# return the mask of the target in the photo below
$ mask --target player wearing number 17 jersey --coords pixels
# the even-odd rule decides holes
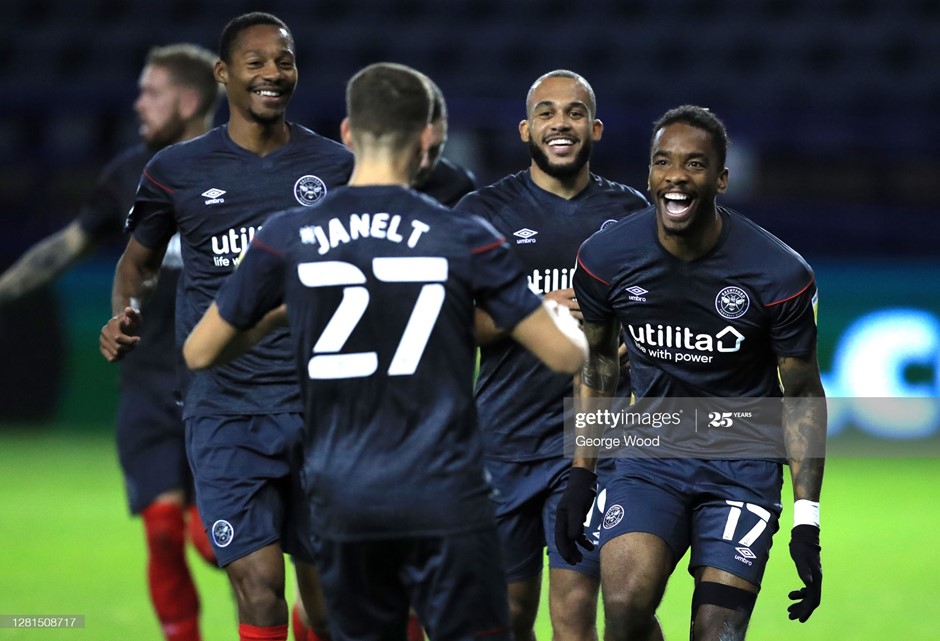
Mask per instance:
[[[743,640],[781,514],[782,469],[763,442],[782,442],[789,463],[795,502],[790,552],[804,587],[791,593],[790,619],[807,620],[820,601],[821,579],[818,509],[825,455],[826,409],[816,356],[816,286],[813,271],[798,254],[758,225],[714,202],[728,185],[727,134],[723,123],[705,108],[685,106],[667,112],[654,126],[650,157],[649,188],[655,205],[590,237],[580,249],[575,284],[592,353],[583,371],[582,397],[610,396],[616,381],[616,340],[621,326],[626,329],[633,388],[638,399],[662,404],[673,398],[762,399],[762,407],[777,408],[772,422],[762,413],[756,431],[742,418],[721,427],[727,435],[741,438],[734,448],[687,450],[689,442],[669,427],[644,459],[632,455],[625,444],[607,491],[607,507],[601,539],[601,576],[609,639],[647,639],[669,575],[688,549],[695,586],[692,599],[692,638]],[[570,552],[591,502],[596,449],[579,446],[558,512],[558,547]]]
[[[352,78],[347,89],[348,118],[342,124],[343,139],[356,151],[356,165],[349,186],[331,191],[314,209],[287,211],[271,219],[255,237],[244,259],[188,340],[183,351],[190,367],[212,366],[254,334],[285,302],[304,396],[306,458],[304,479],[334,640],[395,638],[390,631],[404,632],[410,602],[432,639],[509,638],[508,603],[492,506],[485,481],[472,387],[474,356],[474,300],[554,369],[569,372],[583,359],[583,336],[570,316],[555,319],[531,291],[504,238],[480,219],[456,213],[407,187],[429,148],[431,93],[423,75],[400,65],[381,63],[367,67]]]

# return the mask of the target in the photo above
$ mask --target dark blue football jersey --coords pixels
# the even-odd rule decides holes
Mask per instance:
[[[286,300],[304,396],[306,464],[304,472],[313,507],[314,528],[322,535],[339,540],[441,535],[491,525],[494,517],[482,466],[482,452],[472,388],[475,352],[473,322],[475,300],[503,326],[512,327],[539,307],[505,239],[483,220],[450,211],[427,196],[397,185],[337,188],[314,209],[288,211],[270,220],[256,236],[241,266],[222,288],[217,300],[222,317],[240,329],[252,327],[266,312]]]
[[[574,284],[586,323],[619,320],[626,332],[633,388],[637,398],[650,399],[707,397],[739,399],[782,396],[777,373],[778,356],[807,357],[815,350],[817,335],[815,317],[817,291],[812,269],[794,250],[750,220],[721,206],[722,229],[715,247],[708,254],[692,261],[682,261],[665,250],[658,240],[655,209],[651,207],[592,236],[581,247]],[[780,434],[779,415],[777,424],[768,425],[735,423],[745,431],[735,446],[745,450],[751,437],[757,445],[764,437]],[[696,455],[677,447],[676,455]],[[645,406],[656,410],[655,402]]]
[[[416,189],[428,195],[448,207],[453,207],[462,197],[476,189],[474,174],[467,169],[452,162],[442,156],[425,182]]]
[[[154,393],[172,395],[177,386],[176,374],[180,359],[175,347],[174,328],[174,313],[176,289],[181,267],[179,245],[177,241],[168,248],[156,287],[142,307],[142,314],[146,320],[139,334],[141,341],[137,349],[121,361],[121,386],[145,386]],[[124,238],[124,228],[144,167],[154,153],[142,143],[123,151],[107,165],[99,177],[93,191],[81,207],[77,220],[81,227],[98,246]]]
[[[176,338],[180,346],[211,303],[222,281],[234,270],[254,234],[272,213],[299,205],[313,205],[331,189],[346,182],[352,170],[352,154],[346,147],[295,124],[290,125],[290,142],[263,158],[235,144],[228,136],[226,126],[217,127],[201,137],[163,149],[147,164],[127,226],[143,246],[159,247],[179,231],[184,268],[178,291],[176,317]],[[272,334],[249,353],[227,365],[194,374],[184,382],[184,416],[250,414],[300,411],[301,404],[286,330]]]
[[[646,206],[647,200],[636,190],[592,174],[587,188],[569,201],[543,190],[534,183],[527,170],[507,177],[462,199],[455,209],[483,217],[507,238],[523,264],[531,289],[538,294],[571,287],[578,249],[583,241],[597,231]],[[572,376],[553,373],[514,341],[506,339],[481,347],[480,371],[476,391],[486,454],[492,459],[515,461],[534,460],[560,456],[563,452],[563,398],[572,396]]]

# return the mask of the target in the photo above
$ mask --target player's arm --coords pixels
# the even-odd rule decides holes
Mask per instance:
[[[166,248],[166,244],[155,248],[150,248],[131,237],[125,250],[116,267],[112,290],[112,317],[103,327],[100,334],[99,345],[102,354],[110,363],[119,360],[135,347],[139,339],[136,335],[141,319],[139,309],[142,301],[146,299],[155,287]]]
[[[585,360],[588,348],[585,338],[576,321],[565,308],[549,300],[544,302],[512,329],[511,336],[535,355],[548,367],[556,372],[573,374],[581,367]]]
[[[778,369],[784,389],[784,409],[783,426],[786,451],[793,483],[794,500],[819,501],[824,471],[827,425],[827,410],[824,391],[821,381],[815,352],[810,358],[782,357],[778,359]]]
[[[485,345],[509,336],[510,332],[497,326],[490,315],[479,307],[475,309],[475,332],[477,345]],[[568,309],[570,314],[580,322],[583,317],[575,297],[574,288],[567,288],[546,293],[543,297],[544,300],[550,300]]]
[[[0,305],[12,302],[52,281],[95,248],[95,242],[76,220],[64,228],[39,242],[31,248],[15,263],[0,276]]]
[[[580,398],[600,398],[613,396],[618,386],[620,361],[619,348],[619,324],[615,319],[608,322],[597,323],[585,322],[582,327],[589,346],[589,355],[580,373],[580,383],[577,387]],[[573,466],[593,471],[596,465],[597,447],[581,446],[575,448]]]
[[[819,502],[824,472],[827,420],[827,410],[815,352],[809,358],[778,357],[778,370],[784,389],[784,405],[783,426],[785,447],[791,474],[794,498],[794,527],[791,532],[790,553],[804,587],[788,594],[795,602],[789,606],[790,618],[805,622],[820,603],[822,576],[819,539]]]
[[[575,448],[572,466],[565,489],[556,509],[554,541],[560,554],[569,564],[577,564],[583,556],[578,546],[590,550],[594,547],[585,534],[583,524],[594,503],[597,477],[594,471],[597,459],[597,446],[579,445]],[[618,385],[619,371],[618,339],[620,325],[614,320],[610,322],[596,323],[584,322],[583,329],[589,348],[589,355],[581,369],[579,391],[580,398],[608,397],[613,395]],[[590,426],[586,426],[586,437],[594,436]]]
[[[183,355],[189,369],[199,370],[227,363],[248,351],[273,329],[287,325],[286,305],[282,305],[270,311],[253,327],[246,330],[240,330],[223,318],[217,304],[213,302],[185,341],[183,349]]]

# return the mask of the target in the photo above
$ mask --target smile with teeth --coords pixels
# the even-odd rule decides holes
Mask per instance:
[[[271,97],[276,98],[282,96],[281,92],[275,90],[265,89],[259,89],[252,91],[257,95],[265,97]]]
[[[565,138],[556,138],[548,142],[548,146],[552,147],[561,146],[570,146],[574,144],[573,140]]]
[[[679,217],[688,212],[694,200],[692,197],[686,194],[677,192],[669,192],[662,195],[665,202],[665,211],[671,216]]]

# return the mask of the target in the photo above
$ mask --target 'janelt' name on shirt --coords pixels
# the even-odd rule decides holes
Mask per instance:
[[[302,227],[299,231],[302,243],[319,245],[318,253],[323,256],[330,250],[348,242],[364,238],[381,238],[400,244],[405,238],[399,231],[402,216],[385,213],[364,214],[350,214],[347,224],[339,218],[331,218],[326,226],[314,225]],[[422,234],[430,230],[428,225],[418,220],[411,220],[412,229],[406,241],[409,248],[414,248]]]

